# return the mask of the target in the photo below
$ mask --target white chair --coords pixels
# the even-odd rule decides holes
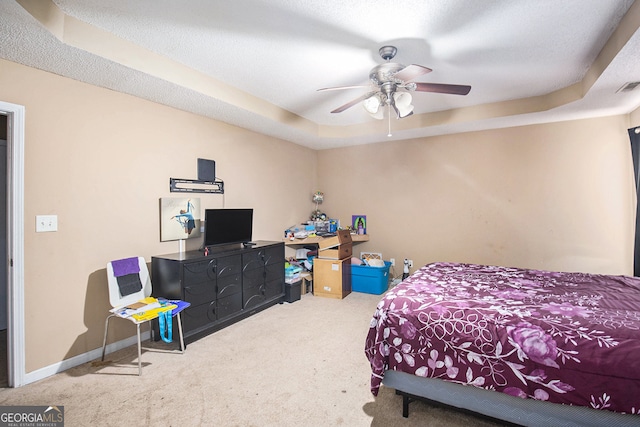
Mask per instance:
[[[107,336],[110,319],[114,317],[122,318],[132,322],[136,325],[137,331],[138,359],[138,373],[140,376],[142,372],[141,353],[141,340],[140,325],[158,318],[158,315],[152,318],[139,321],[132,317],[123,317],[116,314],[126,307],[150,296],[152,292],[152,286],[147,265],[143,257],[137,257],[139,272],[138,272],[141,288],[138,290],[123,296],[121,292],[121,287],[114,272],[114,263],[122,261],[130,261],[134,263],[134,258],[123,260],[111,261],[107,263],[107,273],[110,304],[113,308],[110,315],[106,318],[102,354],[102,361],[104,361],[105,356]],[[185,349],[180,312],[184,308],[172,310],[172,316],[176,318],[179,331],[180,349],[180,353],[183,354]]]

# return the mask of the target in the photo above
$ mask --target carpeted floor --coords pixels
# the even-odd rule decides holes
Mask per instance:
[[[422,402],[412,403],[409,419],[404,419],[401,414],[402,398],[385,387],[375,399],[369,391],[370,370],[364,352],[364,340],[379,296],[353,292],[343,300],[328,299],[307,294],[294,303],[277,305],[189,345],[184,355],[170,354],[151,350],[143,352],[143,376],[137,377],[136,346],[108,355],[106,364],[94,361],[18,389],[0,389],[0,405],[64,405],[66,426],[118,426],[122,425],[155,426],[393,426],[499,426],[491,421],[445,408],[432,407]],[[147,343],[153,347],[161,344]]]

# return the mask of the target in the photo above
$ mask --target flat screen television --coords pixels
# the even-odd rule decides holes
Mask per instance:
[[[238,243],[246,243],[252,241],[252,229],[253,209],[205,209],[204,217],[205,221],[204,247]]]

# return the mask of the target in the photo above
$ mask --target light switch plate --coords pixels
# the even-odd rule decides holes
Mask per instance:
[[[53,232],[57,231],[58,227],[58,220],[57,215],[36,215],[36,232]]]

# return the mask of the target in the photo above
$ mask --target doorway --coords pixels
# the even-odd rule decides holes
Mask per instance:
[[[6,199],[7,173],[7,115],[0,115],[0,260],[6,260],[6,262],[0,262],[0,387],[8,387],[7,352],[7,294],[8,284],[7,277],[7,230],[6,223],[7,217],[6,213],[7,203]]]
[[[2,304],[0,312],[4,311],[6,338],[6,351],[0,351],[7,358],[0,367],[3,371],[6,366],[7,377],[5,386],[18,387],[25,384],[26,368],[25,359],[24,302],[24,145],[25,111],[24,106],[0,101],[0,123],[4,138],[5,156],[4,161],[0,160],[4,167],[4,173],[0,172],[0,182],[4,180],[4,195],[1,199],[4,204],[3,214],[5,221],[0,220],[4,228],[5,242],[2,246],[4,253],[0,259],[0,264],[4,264],[0,269],[0,286],[4,289],[6,303]]]

